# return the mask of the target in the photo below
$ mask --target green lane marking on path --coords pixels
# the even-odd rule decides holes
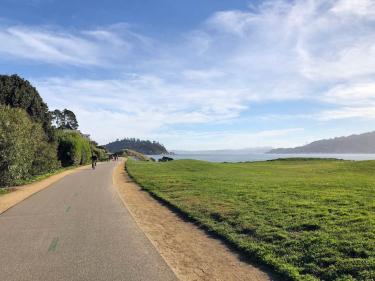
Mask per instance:
[[[71,208],[72,207],[68,206],[65,211],[65,212],[69,212],[69,211]]]
[[[60,238],[57,237],[53,238],[53,239],[48,249],[48,252],[54,252],[56,250],[59,239]]]

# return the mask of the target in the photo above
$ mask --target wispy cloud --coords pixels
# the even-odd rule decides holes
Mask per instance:
[[[332,12],[340,14],[344,14],[350,16],[355,16],[363,18],[363,17],[373,19],[375,18],[375,2],[372,0],[340,0],[331,8]]]
[[[318,119],[328,121],[342,119],[354,118],[360,121],[362,119],[367,119],[374,120],[375,118],[375,106],[367,106],[363,107],[342,107],[336,110],[334,110],[324,111],[319,114]]]
[[[168,83],[159,77],[149,76],[131,75],[122,77],[122,79],[98,80],[59,78],[51,78],[44,80],[37,80],[33,82],[47,99],[50,105],[58,108],[66,106],[74,107],[78,104],[82,110],[92,111],[94,116],[97,110],[105,110],[120,113],[135,120],[153,124],[155,128],[170,124],[197,123],[213,122],[236,117],[245,107],[241,104],[246,95],[236,89],[232,91],[216,89],[210,90],[192,86],[183,88],[182,85]]]
[[[375,81],[371,82],[360,82],[354,83],[340,84],[334,87],[327,92],[324,97],[328,102],[354,106],[367,106],[371,104],[375,105]]]
[[[353,118],[360,119],[375,119],[375,82],[370,82],[363,82],[340,84],[332,88],[325,94],[324,99],[329,103],[340,105],[339,108],[332,110],[326,110],[317,115],[318,119],[323,120],[333,120]]]
[[[245,10],[230,10],[214,13],[195,29],[180,35],[177,39],[164,42],[157,37],[151,38],[134,31],[128,25],[121,25],[76,31],[42,27],[9,26],[0,28],[0,41],[8,43],[0,45],[0,52],[14,58],[61,65],[70,65],[104,69],[107,79],[93,79],[69,76],[57,78],[35,79],[35,84],[52,107],[67,107],[76,108],[82,127],[98,136],[105,134],[107,140],[126,135],[159,135],[169,127],[189,124],[193,126],[209,125],[238,118],[264,102],[293,101],[313,101],[331,106],[334,109],[292,115],[281,111],[264,113],[265,119],[269,116],[284,116],[288,118],[318,120],[324,122],[347,118],[374,118],[375,94],[375,5],[373,0],[321,0],[287,1],[277,0],[262,2]],[[263,137],[255,133],[247,140],[255,142]],[[279,129],[291,134],[286,121],[284,127]],[[192,143],[199,139],[186,132]],[[228,139],[222,135],[219,139]],[[226,134],[230,138],[231,132]]]
[[[6,43],[0,45],[0,54],[2,54],[10,59],[24,59],[41,63],[45,63],[59,65],[67,65],[89,67],[98,67],[105,68],[118,66],[127,60],[131,52],[133,55],[145,46],[150,47],[151,41],[146,37],[132,32],[124,23],[111,26],[90,30],[66,30],[52,26],[25,26],[21,25],[9,26],[4,25],[0,26],[0,41]],[[117,64],[113,63],[117,60]]]
[[[39,62],[43,62],[60,64],[62,63],[76,65],[97,65],[100,63],[99,52],[99,48],[94,44],[88,40],[68,34],[59,32],[52,32],[48,30],[37,30],[24,27],[9,27],[0,31],[0,38],[1,42],[8,42],[5,44],[1,44],[0,52],[13,57],[34,60]]]

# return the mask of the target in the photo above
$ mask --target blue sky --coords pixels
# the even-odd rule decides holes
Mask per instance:
[[[304,0],[298,1],[276,0],[272,1],[208,0],[185,1],[161,0],[114,1],[0,0],[0,73],[9,74],[17,73],[33,83],[51,108],[69,108],[76,113],[82,130],[101,143],[125,137],[137,137],[158,140],[171,149],[197,150],[202,149],[242,148],[260,146],[287,147],[304,144],[313,140],[375,130],[375,0]]]

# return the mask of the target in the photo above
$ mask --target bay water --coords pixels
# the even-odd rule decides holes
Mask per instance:
[[[164,156],[170,157],[176,160],[179,159],[191,159],[207,161],[214,162],[242,162],[263,161],[276,159],[281,158],[333,158],[347,160],[353,160],[357,161],[366,160],[375,160],[375,154],[327,154],[323,153],[299,154],[270,154],[264,153],[242,154],[207,154],[209,153],[201,154],[197,154],[184,154],[166,155]],[[152,157],[157,160],[163,157],[164,155],[148,155]]]

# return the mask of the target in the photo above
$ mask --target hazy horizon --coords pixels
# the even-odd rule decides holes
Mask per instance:
[[[157,140],[171,150],[196,150],[239,149],[263,146],[278,147],[291,147],[304,145],[312,141],[373,131],[375,115],[375,0],[303,0],[299,1],[277,0],[270,1],[224,0],[175,1],[171,0],[147,1],[143,0],[109,1],[4,0],[0,5],[0,74],[17,74],[30,81],[37,89],[51,110],[68,108],[76,113],[82,131],[101,144],[126,137]]]

